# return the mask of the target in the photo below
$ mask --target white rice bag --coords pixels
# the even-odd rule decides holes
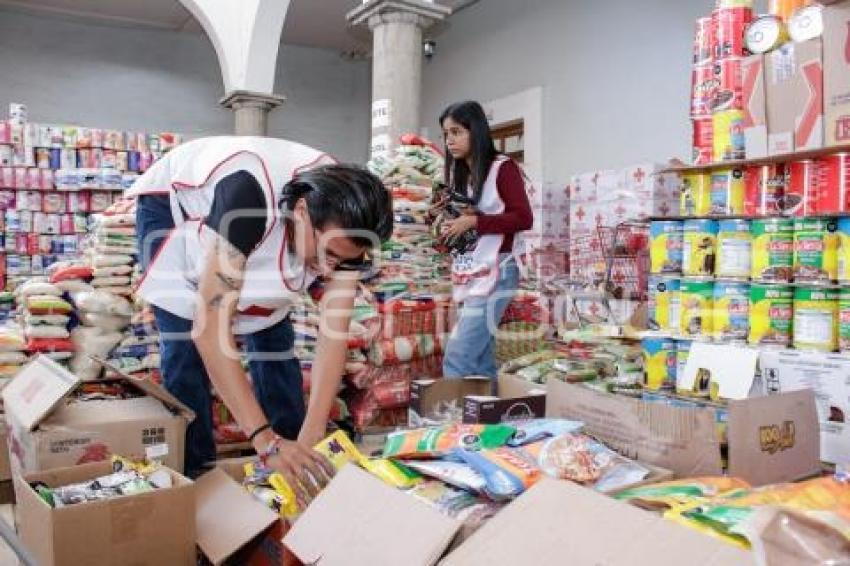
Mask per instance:
[[[46,281],[30,280],[19,287],[16,294],[21,297],[26,297],[34,295],[62,296],[62,290],[56,286]]]
[[[118,315],[128,318],[133,314],[133,309],[131,304],[124,298],[102,290],[98,290],[88,293],[79,293],[72,296],[75,303],[80,310],[90,313],[95,313],[113,315]]]
[[[130,278],[126,276],[115,276],[113,277],[96,277],[91,281],[91,285],[96,288],[102,287],[121,286],[127,286],[130,282]]]
[[[44,338],[65,339],[70,337],[70,332],[64,327],[58,326],[35,325],[37,326],[29,326],[25,327],[25,333],[28,338]]]
[[[94,291],[94,287],[82,280],[67,280],[56,283],[55,285],[63,291],[69,293],[92,292]]]
[[[104,267],[123,265],[129,265],[133,263],[133,259],[130,255],[122,254],[96,254],[92,259],[92,267],[96,269]]]
[[[77,327],[71,334],[71,339],[74,344],[76,353],[70,364],[72,372],[84,380],[98,379],[102,369],[102,365],[91,359],[90,355],[105,359],[121,339],[121,334],[117,332],[108,332],[96,327]]]
[[[47,325],[52,326],[59,326],[66,327],[70,320],[70,317],[65,315],[34,315],[27,312],[24,316],[24,322],[29,326]]]
[[[27,361],[27,356],[23,352],[17,351],[11,351],[7,352],[0,352],[0,365],[24,365]]]
[[[93,270],[93,276],[96,278],[110,277],[126,275],[130,274],[134,269],[129,265],[117,265],[119,266],[104,267]]]
[[[117,332],[122,330],[129,325],[129,317],[98,313],[88,312],[80,312],[80,321],[87,326],[96,327],[106,332]]]

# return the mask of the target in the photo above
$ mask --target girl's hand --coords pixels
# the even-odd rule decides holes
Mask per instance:
[[[444,221],[442,228],[442,235],[445,237],[456,237],[476,227],[477,225],[477,215],[463,215],[455,219]]]

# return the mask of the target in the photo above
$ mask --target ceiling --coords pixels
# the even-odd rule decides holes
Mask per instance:
[[[109,25],[151,28],[201,34],[201,27],[178,0],[0,0],[0,8],[8,8],[35,14],[49,15]],[[349,55],[362,54],[369,51],[370,35],[366,28],[349,28],[344,15],[360,4],[362,0],[292,0],[281,40],[288,44],[334,49]],[[442,3],[458,8],[470,3],[469,0],[438,0]]]

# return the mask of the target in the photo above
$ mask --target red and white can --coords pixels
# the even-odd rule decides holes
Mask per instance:
[[[717,61],[714,65],[714,75],[716,83],[716,89],[712,106],[712,111],[736,110],[743,110],[743,81],[742,58],[728,58]]]
[[[713,50],[714,56],[717,60],[733,57],[741,57],[749,53],[745,50],[744,41],[745,30],[753,18],[753,9],[748,7],[717,8],[712,15],[715,21],[715,46]]]
[[[802,217],[814,215],[817,211],[820,176],[818,172],[818,163],[813,160],[801,160],[792,162],[788,166],[788,190],[782,202],[782,213],[786,215]]]
[[[59,233],[65,235],[70,235],[75,233],[74,215],[65,213],[58,217],[59,223]]]
[[[839,153],[819,159],[817,168],[819,176],[818,187],[819,187],[818,196],[817,212],[821,214],[844,213],[850,211],[850,153]]]
[[[694,43],[693,61],[694,65],[698,65],[712,62],[713,57],[713,48],[715,44],[715,34],[714,19],[710,16],[697,19]]]
[[[706,117],[699,117],[692,119],[693,141],[692,145],[693,149],[692,161],[694,165],[706,165],[712,163],[713,159],[713,121],[711,116]]]
[[[711,114],[719,82],[715,72],[715,67],[710,63],[696,65],[693,67],[692,78],[691,117],[706,116]]]
[[[748,216],[768,216],[777,215],[781,213],[788,182],[785,165],[781,164],[771,164],[767,165],[746,167],[744,175],[745,179],[745,198],[744,213]]]

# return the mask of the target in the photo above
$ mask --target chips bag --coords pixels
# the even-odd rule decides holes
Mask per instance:
[[[462,448],[466,450],[475,450],[490,449],[503,446],[516,431],[513,427],[505,425],[467,425],[455,423],[438,427],[395,432],[390,434],[387,439],[384,450],[384,457],[402,459],[409,458],[435,458],[447,454],[456,448]]]
[[[512,422],[511,425],[515,427],[516,431],[513,437],[509,440],[507,444],[514,447],[520,446],[537,442],[546,438],[558,436],[565,433],[572,433],[580,431],[585,426],[583,422],[560,419],[534,419],[529,421]]]
[[[634,505],[648,510],[663,511],[678,506],[686,505],[719,495],[732,490],[750,488],[749,484],[740,479],[727,477],[702,477],[661,483],[624,490],[613,496],[617,499],[628,502]]]
[[[536,483],[541,478],[541,471],[537,464],[536,456],[542,445],[542,441],[522,448],[503,447],[479,452],[457,449],[453,453],[468,464],[476,471],[483,476],[485,482],[484,493],[495,501],[502,501],[514,498]]]
[[[391,486],[403,489],[408,489],[422,482],[423,480],[422,476],[412,469],[398,462],[392,460],[380,458],[373,459],[364,459],[360,461],[360,465],[366,470]]]

